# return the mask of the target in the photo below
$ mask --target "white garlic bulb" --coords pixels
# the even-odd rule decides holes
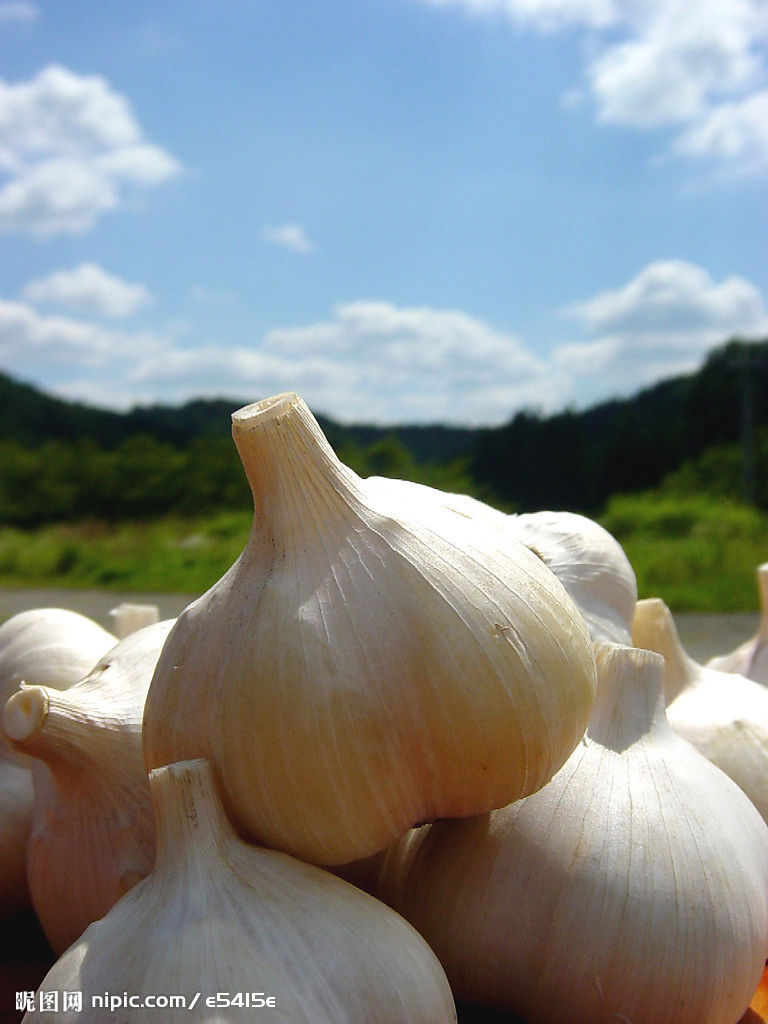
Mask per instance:
[[[383,904],[327,872],[280,853],[241,842],[224,816],[207,763],[198,760],[161,767],[149,774],[159,840],[155,870],[97,922],[52,966],[40,989],[83,992],[83,1010],[58,1013],[57,1024],[102,1024],[106,1012],[91,999],[104,993],[128,993],[136,999],[172,994],[186,998],[186,1007],[138,1006],[120,1016],[134,1024],[162,1024],[223,1024],[230,1021],[281,1020],[303,1024],[456,1024],[453,998],[444,973],[432,951],[408,923]],[[24,1024],[46,1024],[46,1012],[28,1012]],[[217,1003],[217,993],[241,994],[240,1003]]]
[[[81,681],[63,692],[43,686],[25,686],[10,698],[3,709],[3,730],[16,749],[34,757],[34,802],[27,860],[27,871],[33,906],[52,949],[60,953],[78,938],[88,924],[102,916],[130,888],[152,869],[155,848],[153,815],[141,743],[141,724],[145,698],[157,659],[173,621],[169,619],[132,633],[112,648]]]
[[[500,540],[499,531],[454,513],[405,500],[405,492],[370,497],[365,482],[339,462],[309,410],[299,397],[288,393],[247,407],[233,415],[233,433],[254,497],[254,525],[243,554],[221,580],[180,615],[159,660],[144,712],[144,748],[148,768],[190,757],[209,758],[241,831],[254,840],[319,864],[342,864],[376,853],[419,821],[480,812],[540,788],[565,760],[584,732],[596,685],[594,653],[583,619],[557,578],[523,545]]]
[[[631,631],[637,595],[637,584],[634,570],[621,545],[605,528],[587,516],[567,511],[542,511],[509,516],[507,526],[511,533],[537,553],[565,587],[583,615],[593,641],[631,645]]]
[[[426,509],[437,506],[497,528],[514,543],[523,543],[537,554],[563,585],[583,616],[593,641],[630,644],[634,607],[637,600],[637,584],[634,570],[620,543],[599,523],[582,514],[566,511],[543,511],[508,515],[477,499],[465,495],[442,492],[426,485],[371,476],[365,486],[382,498],[393,497],[401,490],[409,491],[409,498]]]
[[[699,664],[687,654],[680,641],[672,613],[660,598],[650,598],[637,602],[633,635],[634,645],[660,653],[665,659],[665,693],[668,719],[673,728],[734,780],[752,800],[764,818],[768,822],[768,688],[739,674],[722,672]]]
[[[760,618],[757,632],[753,637],[728,654],[711,658],[707,663],[707,667],[721,671],[737,673],[768,686],[768,562],[759,565],[756,572],[760,603]]]
[[[457,1000],[484,1004],[511,1011],[532,1024],[616,1024],[617,1020],[651,1024],[734,1024],[746,1010],[759,981],[768,951],[768,827],[738,786],[671,730],[664,715],[661,657],[651,652],[615,645],[598,648],[598,696],[586,736],[562,770],[540,792],[490,814],[460,821],[434,823],[412,832],[388,852],[378,884],[378,894],[414,924],[432,946],[445,969]]]
[[[116,643],[116,637],[84,615],[61,608],[37,608],[16,613],[0,625],[0,708],[23,680],[63,689],[78,681],[95,663],[101,655]],[[0,731],[0,916],[28,906],[30,901],[26,876],[26,850],[32,815],[33,789],[30,759],[12,748]]]

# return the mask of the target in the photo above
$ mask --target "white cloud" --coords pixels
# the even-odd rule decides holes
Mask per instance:
[[[739,102],[725,103],[715,107],[680,136],[675,143],[675,150],[680,154],[691,157],[704,157],[737,167],[745,174],[765,174],[768,170],[768,90],[763,90]]]
[[[671,147],[673,155],[712,159],[750,173],[764,172],[768,159],[764,90],[768,74],[765,49],[768,42],[768,7],[763,0],[710,0],[700,5],[686,0],[422,0],[432,5],[457,5],[474,14],[505,14],[513,21],[539,30],[580,26],[591,34],[584,75],[600,122],[646,130],[668,125],[681,130]],[[563,97],[564,106],[573,106],[583,93],[576,87]]]
[[[656,261],[648,266],[622,288],[601,293],[589,301],[570,307],[569,313],[581,320],[592,333],[612,332],[695,331],[706,328],[722,331],[755,328],[765,324],[766,310],[761,296],[756,287],[739,277],[730,277],[718,284],[701,268],[686,261]]]
[[[115,376],[126,363],[132,363],[148,354],[168,347],[170,339],[147,332],[129,332],[106,329],[100,324],[68,317],[44,316],[27,303],[9,302],[0,299],[0,363],[14,374],[25,379],[37,378],[41,367],[55,367],[82,372],[85,368],[94,373],[106,372]]]
[[[105,80],[96,76],[80,76],[62,67],[49,65],[30,80],[13,85],[0,80],[0,230],[28,232],[44,236],[64,232],[76,233],[88,229],[103,212],[118,207],[125,198],[127,189],[152,187],[180,172],[179,163],[162,148],[147,142],[126,98],[113,91]]]
[[[562,315],[582,327],[582,335],[556,347],[547,357],[538,355],[514,335],[460,311],[398,306],[384,301],[361,301],[339,305],[326,320],[269,330],[255,344],[222,346],[196,341],[194,330],[178,328],[155,333],[110,330],[98,323],[66,317],[44,317],[30,304],[0,302],[0,364],[24,379],[38,379],[42,366],[61,394],[119,407],[145,402],[176,403],[197,396],[224,396],[249,402],[286,390],[299,392],[313,409],[345,422],[494,424],[504,422],[523,407],[549,414],[572,404],[582,406],[634,391],[665,377],[695,370],[710,349],[733,337],[759,338],[768,336],[768,311],[758,288],[736,275],[717,281],[695,264],[672,260],[652,263],[623,285],[562,310]]]
[[[758,288],[736,275],[717,283],[701,268],[683,261],[659,261],[648,266],[621,288],[601,293],[587,301],[568,308],[562,312],[581,324],[592,339],[560,346],[553,355],[553,364],[574,380],[576,389],[590,400],[599,390],[604,398],[609,393],[630,393],[661,378],[695,370],[710,349],[733,337],[762,338],[768,335],[768,310]]]
[[[23,298],[30,302],[58,306],[73,312],[94,316],[117,318],[130,316],[151,302],[151,294],[142,284],[132,284],[109,274],[96,264],[86,263],[69,270],[55,272],[47,277],[30,282],[23,290]]]
[[[305,230],[301,225],[293,223],[272,227],[266,225],[261,232],[263,240],[299,253],[307,253],[313,250],[314,246],[307,236]]]
[[[39,11],[36,5],[22,0],[7,0],[4,2],[0,3],[0,22],[31,22],[37,20],[39,16]]]
[[[212,348],[160,350],[137,364],[130,378],[130,385],[145,388],[151,383],[164,394],[241,394],[252,400],[285,390],[299,391],[312,407],[346,421],[487,423],[504,419],[519,404],[555,408],[562,399],[562,380],[552,376],[546,363],[524,348],[517,339],[461,312],[403,308],[384,302],[359,302],[339,306],[330,320],[300,327],[269,330],[257,347]]]

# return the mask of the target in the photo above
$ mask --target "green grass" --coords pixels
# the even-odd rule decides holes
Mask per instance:
[[[717,612],[749,612],[758,610],[759,600],[756,579],[756,566],[768,560],[768,516],[753,508],[723,499],[698,497],[671,497],[659,491],[642,495],[619,495],[611,500],[600,521],[621,543],[635,571],[640,598],[661,597],[669,607],[682,611]]]
[[[228,513],[197,520],[163,519],[146,522],[128,522],[112,525],[89,523],[48,526],[29,531],[0,527],[0,583],[7,585],[79,587],[92,587],[133,591],[180,592],[198,593],[206,589],[219,578],[240,554],[247,538],[252,517],[250,513]]]
[[[223,513],[193,520],[167,519],[109,525],[97,522],[42,527],[28,531],[8,527],[0,528],[0,584],[16,586],[91,587],[129,591],[200,593],[214,583],[241,553],[250,529],[251,512]],[[615,496],[598,520],[620,541],[636,572],[640,597],[658,596],[677,611],[750,612],[759,609],[755,574],[757,566],[768,559],[768,516],[753,509],[721,499],[672,497],[656,492],[640,496]]]

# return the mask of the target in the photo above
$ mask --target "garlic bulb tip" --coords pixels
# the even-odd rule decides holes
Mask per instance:
[[[3,710],[3,729],[7,738],[17,742],[24,741],[34,734],[40,727],[48,712],[49,699],[44,687],[22,684],[22,688],[8,699]]]

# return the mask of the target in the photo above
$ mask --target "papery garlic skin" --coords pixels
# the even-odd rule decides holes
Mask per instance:
[[[487,816],[423,826],[388,851],[376,892],[415,925],[431,945],[446,970],[457,1000],[503,1008],[534,1024],[727,1024],[735,1024],[746,1010],[759,981],[768,951],[768,828],[740,788],[672,731],[664,717],[661,657],[649,652],[613,645],[598,650],[599,689],[594,713],[584,740],[561,771],[540,792]]]
[[[634,570],[621,545],[605,528],[587,516],[567,511],[541,511],[508,516],[507,529],[538,554],[559,579],[582,613],[593,641],[631,645],[631,633],[637,594],[637,584]]]
[[[103,916],[122,895],[153,869],[155,848],[154,821],[140,733],[145,698],[157,659],[174,620],[167,620],[134,632],[113,647],[80,682],[64,692],[41,686],[26,686],[8,700],[3,711],[3,731],[16,748],[33,757],[34,801],[27,857],[27,873],[33,906],[52,949],[61,954],[91,922]]]
[[[18,688],[21,682],[44,685],[58,689],[65,689],[82,679],[100,657],[115,645],[117,638],[93,620],[79,613],[60,608],[39,608],[16,613],[0,625],[0,708]],[[19,764],[29,764],[28,759],[14,750],[0,734],[0,756]]]
[[[768,685],[768,562],[759,565],[756,572],[760,602],[760,618],[757,632],[753,637],[728,654],[711,658],[707,663],[706,667],[725,672],[737,673],[764,685]]]
[[[40,608],[18,612],[0,625],[0,709],[11,694],[17,691],[22,680],[33,683],[44,682],[61,690],[78,681],[117,640],[114,636],[92,620],[78,613],[58,608]],[[32,815],[33,789],[30,758],[12,748],[0,730],[0,916],[28,906],[30,901],[26,873],[26,850]]]
[[[278,852],[247,845],[237,837],[224,816],[208,765],[200,760],[161,767],[149,775],[157,819],[158,848],[156,869],[85,933],[50,970],[40,989],[83,992],[83,1010],[58,1013],[57,1024],[102,1024],[105,1010],[91,1005],[91,995],[126,992],[138,997],[173,993],[186,996],[187,1007],[167,1007],[160,1012],[164,1024],[208,1024],[278,1020],[304,1024],[456,1024],[455,1004],[443,971],[428,945],[405,921],[381,903],[330,874]],[[273,1008],[211,1007],[205,1004],[218,993],[256,993],[275,999]],[[130,1024],[157,1024],[159,1009],[139,1007],[130,1010]],[[45,1024],[45,1012],[27,1012],[24,1024]],[[201,994],[195,1008],[189,1006],[196,992]]]
[[[445,493],[426,485],[371,476],[365,483],[384,499],[404,488],[411,492],[413,500],[427,507],[436,505],[462,516],[494,526],[515,543],[521,542],[535,552],[560,581],[581,612],[594,642],[613,642],[630,645],[634,608],[638,595],[634,570],[620,543],[600,524],[584,515],[567,511],[543,511],[508,515],[479,500],[466,495]]]
[[[647,598],[637,603],[632,639],[636,645],[661,654],[665,660],[664,686],[668,720],[676,732],[687,740],[735,781],[751,799],[768,823],[768,688],[739,674],[720,671],[697,663],[687,654],[680,641],[672,613],[660,598]]]
[[[189,757],[208,757],[243,835],[318,864],[342,864],[376,853],[418,821],[477,813],[539,788],[565,760],[582,735],[595,693],[594,653],[583,619],[556,577],[523,545],[500,541],[500,532],[450,512],[408,501],[393,493],[368,495],[365,482],[339,462],[305,404],[296,395],[283,395],[235,412],[232,431],[254,494],[254,526],[243,554],[223,578],[181,614],[159,661],[147,701],[144,724],[145,759],[149,767]]]

